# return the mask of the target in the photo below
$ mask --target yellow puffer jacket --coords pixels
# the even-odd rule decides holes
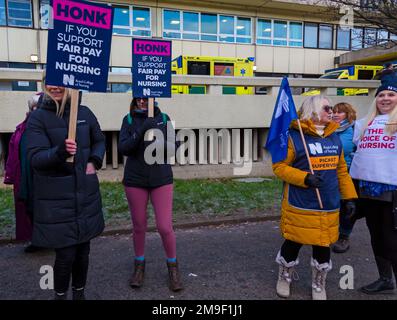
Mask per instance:
[[[289,137],[287,158],[283,161],[273,164],[273,170],[276,176],[285,181],[283,195],[281,214],[281,231],[284,238],[298,243],[305,244],[323,246],[328,246],[337,241],[339,234],[339,211],[312,211],[299,209],[290,205],[288,201],[288,192],[290,184],[306,188],[304,180],[308,172],[306,172],[291,166],[295,159],[295,153],[292,140]],[[337,174],[341,196],[342,199],[356,199],[357,195],[352,180],[348,173],[342,150],[337,167]],[[312,121],[301,121],[302,130],[305,135],[310,135],[319,136]],[[339,126],[336,122],[331,122],[325,127],[323,138],[329,137]],[[292,121],[291,129],[298,130],[297,121]]]

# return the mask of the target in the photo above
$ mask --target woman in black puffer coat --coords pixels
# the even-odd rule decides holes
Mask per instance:
[[[69,122],[70,106],[70,98],[68,89],[56,86],[46,86],[42,104],[38,110],[31,115],[27,124],[26,135],[28,158],[33,169],[34,214],[32,243],[37,246],[55,249],[56,255],[54,270],[54,286],[56,299],[66,299],[70,279],[72,275],[73,299],[84,299],[84,288],[86,283],[89,260],[90,240],[100,234],[104,228],[101,198],[96,170],[100,168],[105,151],[105,139],[95,115],[86,106],[79,106],[77,121],[76,141],[67,139]],[[74,163],[67,163],[66,159],[73,155]]]

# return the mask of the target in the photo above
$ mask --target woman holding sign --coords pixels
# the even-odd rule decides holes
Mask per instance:
[[[76,141],[67,139],[70,107],[70,101],[69,90],[63,87],[46,85],[43,100],[41,107],[31,115],[28,121],[26,133],[27,145],[27,154],[33,169],[34,211],[34,223],[32,243],[37,246],[55,249],[56,255],[54,269],[54,278],[55,300],[66,300],[70,279],[72,277],[73,300],[83,300],[89,262],[90,240],[100,234],[104,228],[104,223],[99,185],[96,170],[101,167],[105,149],[105,139],[96,118],[89,108],[82,106],[78,107]],[[74,156],[74,162],[70,163],[66,161],[70,156]]]
[[[137,288],[143,286],[145,265],[144,249],[145,245],[145,235],[147,227],[147,204],[150,197],[155,213],[157,228],[161,236],[167,259],[167,265],[169,273],[169,286],[172,291],[179,291],[183,289],[176,257],[176,241],[172,223],[173,177],[171,166],[164,156],[168,149],[173,155],[175,147],[175,138],[167,135],[167,124],[171,125],[170,118],[155,106],[154,111],[154,117],[148,117],[148,98],[134,98],[130,105],[130,113],[124,117],[119,138],[119,150],[123,155],[128,157],[125,168],[123,181],[133,223],[133,236],[135,255],[135,269],[130,282],[130,287]],[[158,129],[155,141],[144,141],[145,132],[151,129]],[[162,153],[160,162],[158,153]],[[156,156],[152,155],[155,148]]]
[[[328,98],[321,96],[315,96],[305,99],[299,112],[299,121],[292,122],[288,144],[288,152],[285,160],[273,164],[273,170],[276,175],[285,182],[281,218],[281,231],[285,240],[277,256],[276,261],[279,265],[279,273],[276,291],[279,296],[286,298],[290,296],[290,285],[295,274],[295,266],[299,263],[298,255],[302,245],[312,245],[313,252],[311,260],[312,274],[312,296],[314,300],[326,300],[326,294],[325,287],[327,274],[332,268],[329,245],[338,239],[339,233],[338,229],[340,202],[340,198],[345,199],[345,204],[350,211],[354,211],[354,202],[350,200],[357,198],[353,183],[348,173],[344,157],[342,144],[336,132],[338,125],[332,121],[332,108]],[[319,199],[316,195],[316,189],[320,191],[321,205]],[[307,155],[310,151],[310,166]],[[299,127],[303,128],[301,137]],[[312,166],[314,174],[310,173]]]
[[[368,294],[385,293],[394,290],[393,273],[397,279],[397,154],[397,83],[387,83],[381,85],[377,91],[375,100],[365,118],[356,122],[353,141],[358,146],[351,167],[350,173],[353,178],[359,180],[359,213],[364,216],[371,236],[371,243],[380,278],[372,283],[363,287],[361,291]]]

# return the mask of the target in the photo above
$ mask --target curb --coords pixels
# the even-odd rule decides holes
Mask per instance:
[[[173,226],[175,230],[193,229],[194,228],[213,226],[230,225],[235,225],[244,223],[248,223],[270,221],[275,221],[280,219],[280,215],[266,215],[264,216],[252,216],[232,218],[220,218],[212,220],[205,220],[193,222],[175,223]],[[128,225],[128,227],[124,226],[125,227],[105,228],[105,229],[100,236],[111,236],[125,234],[130,234],[132,229],[132,225]],[[0,238],[0,245],[13,244],[19,244],[24,242],[13,239],[8,239]],[[147,229],[148,232],[156,232],[157,230],[156,226],[150,225]]]

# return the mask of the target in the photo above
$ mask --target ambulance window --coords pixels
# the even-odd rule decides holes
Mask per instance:
[[[234,76],[234,64],[232,63],[214,63],[214,75],[217,76]]]
[[[187,74],[192,75],[210,75],[210,62],[204,62],[192,61],[188,61],[188,70]]]
[[[374,75],[374,71],[372,70],[358,70],[358,79],[361,80],[370,80],[372,79]]]
[[[172,74],[176,74],[176,71],[172,71]]]

